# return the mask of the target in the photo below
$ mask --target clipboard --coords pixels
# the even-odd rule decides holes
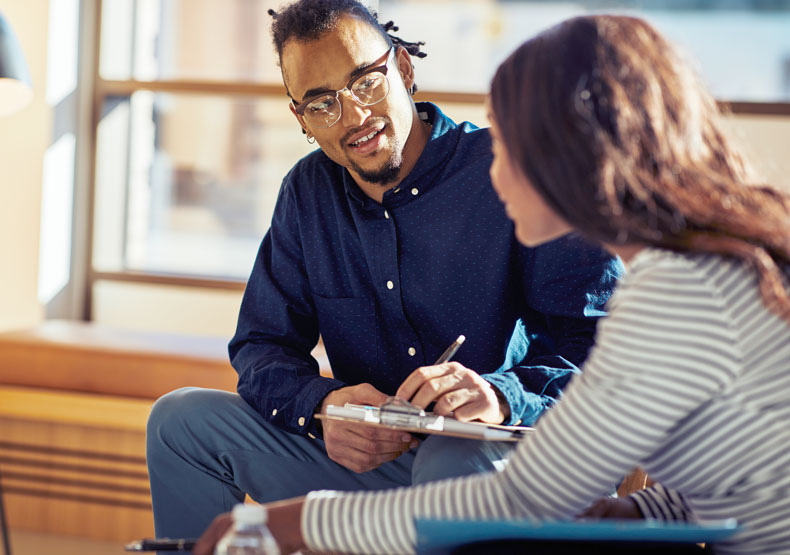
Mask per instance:
[[[316,414],[315,418],[322,420],[332,420],[350,422],[370,426],[413,433],[441,435],[446,436],[489,441],[518,442],[534,429],[530,427],[494,425],[480,422],[463,422],[448,416],[437,415],[431,412],[426,412],[402,400],[396,400],[378,407],[363,405],[347,404],[343,406],[328,405],[326,414]]]

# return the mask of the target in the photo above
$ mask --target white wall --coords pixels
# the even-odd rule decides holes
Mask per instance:
[[[37,300],[37,270],[38,266],[42,171],[43,157],[51,136],[52,114],[45,101],[45,91],[48,15],[48,0],[0,0],[0,9],[13,28],[20,41],[30,69],[34,90],[34,101],[19,113],[0,119],[0,211],[0,330],[31,326],[42,319],[43,311]]]
[[[732,137],[744,155],[753,165],[765,182],[784,189],[790,192],[790,116],[781,117],[737,115],[729,117],[730,130]]]

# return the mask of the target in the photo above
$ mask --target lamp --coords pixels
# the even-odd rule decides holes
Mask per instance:
[[[25,59],[17,38],[4,16],[0,12],[0,116],[9,115],[23,109],[33,98],[32,83]],[[5,555],[11,555],[10,542],[4,504],[2,486],[2,476],[0,473],[0,532],[2,536]]]
[[[31,77],[23,53],[17,38],[4,16],[0,12],[0,116],[9,115],[22,109],[31,101],[33,94]]]

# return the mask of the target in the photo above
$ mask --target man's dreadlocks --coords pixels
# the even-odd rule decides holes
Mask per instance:
[[[400,30],[391,20],[381,26],[376,14],[356,0],[298,0],[277,12],[271,9],[267,11],[274,19],[271,29],[273,41],[281,63],[284,45],[288,40],[309,41],[316,40],[323,34],[334,29],[339,18],[343,15],[349,15],[357,18],[368,24],[379,32],[389,46],[404,47],[411,56],[423,58],[427,55],[421,51],[422,41],[416,42],[406,41],[390,33]],[[411,91],[412,95],[417,89],[415,84]]]

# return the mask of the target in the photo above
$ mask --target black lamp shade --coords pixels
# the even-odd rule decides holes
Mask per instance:
[[[0,116],[11,114],[25,107],[30,101],[33,95],[30,74],[21,48],[17,38],[4,16],[0,12]]]

